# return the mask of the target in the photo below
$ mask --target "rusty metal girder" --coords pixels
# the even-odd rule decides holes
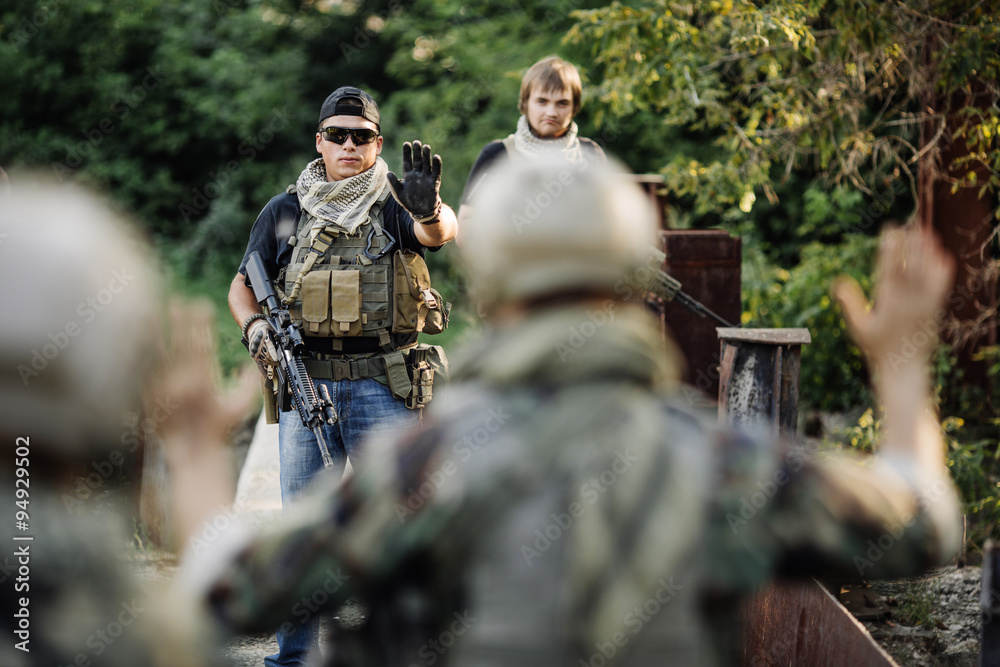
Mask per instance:
[[[761,589],[744,607],[744,665],[748,667],[838,667],[846,665],[853,667],[900,667],[872,638],[863,625],[852,616],[827,590],[814,580],[792,582],[776,582]]]
[[[664,253],[668,256],[663,269],[680,282],[684,291],[729,322],[739,323],[741,312],[741,239],[731,236],[725,230],[669,230],[661,232]],[[693,312],[677,301],[663,303],[663,323],[685,358],[684,381],[713,399],[719,392],[719,350],[716,332],[717,322]]]

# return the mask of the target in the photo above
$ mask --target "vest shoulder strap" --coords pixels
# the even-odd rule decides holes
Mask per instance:
[[[503,139],[502,142],[507,153],[509,159],[516,162],[521,159],[522,156],[520,152],[516,147],[514,135],[512,134]]]

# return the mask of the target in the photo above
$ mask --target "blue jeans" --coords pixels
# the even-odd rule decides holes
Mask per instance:
[[[415,420],[417,412],[406,409],[403,401],[393,396],[388,387],[370,379],[356,380],[315,380],[317,387],[321,384],[327,385],[338,415],[338,422],[331,426],[326,424],[322,429],[335,467],[329,474],[338,481],[342,476],[349,456],[355,472],[363,463],[365,441],[369,436],[402,431]],[[324,470],[321,454],[314,433],[303,424],[295,409],[279,415],[279,457],[282,506],[285,510],[304,492],[316,475]],[[287,623],[276,632],[279,653],[265,658],[266,667],[283,667],[306,664],[307,656],[318,648],[318,617],[293,621],[290,630]]]

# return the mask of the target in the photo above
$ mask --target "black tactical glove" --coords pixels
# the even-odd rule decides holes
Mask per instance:
[[[415,221],[426,225],[436,222],[441,206],[439,195],[442,161],[440,155],[431,155],[431,148],[417,140],[412,143],[406,142],[403,146],[403,166],[404,180],[400,181],[391,171],[386,175],[394,197],[413,217]]]

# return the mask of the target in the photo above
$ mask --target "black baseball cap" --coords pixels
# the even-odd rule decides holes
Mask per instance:
[[[378,105],[370,95],[359,88],[344,85],[336,90],[327,97],[321,108],[319,119],[320,124],[327,118],[336,115],[350,115],[359,116],[374,123],[380,129],[380,113]]]

